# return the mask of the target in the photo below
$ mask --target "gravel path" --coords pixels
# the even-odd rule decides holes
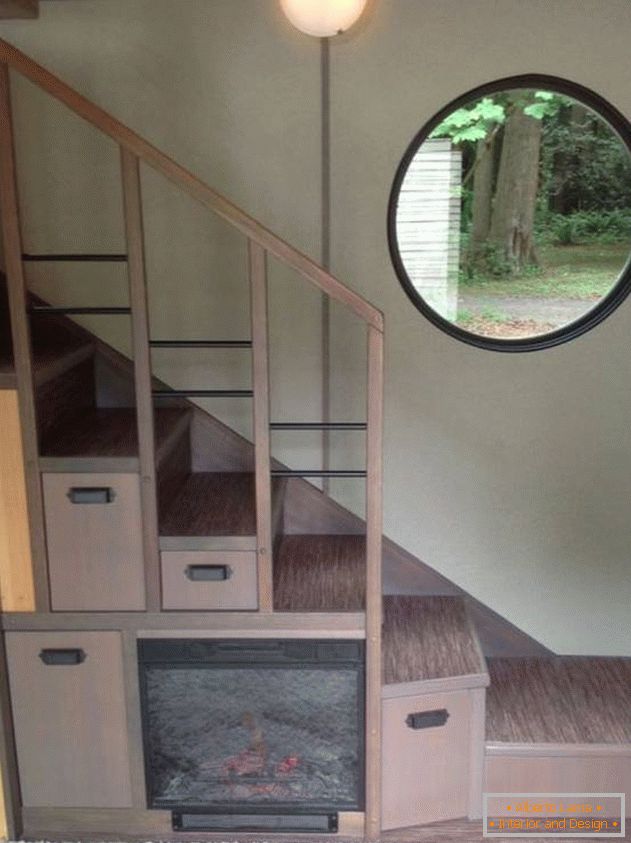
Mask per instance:
[[[574,299],[552,298],[508,297],[490,296],[472,296],[465,293],[459,296],[458,302],[459,310],[467,310],[473,315],[481,316],[491,311],[509,319],[539,322],[560,325],[566,324],[578,318],[594,306],[596,302]]]

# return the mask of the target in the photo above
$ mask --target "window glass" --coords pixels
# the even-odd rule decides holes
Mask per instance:
[[[594,104],[564,90],[534,84],[528,87],[509,87],[472,94],[438,116],[410,147],[395,181],[390,210],[390,237],[395,265],[408,294],[427,315],[462,338],[476,338],[495,347],[536,343],[545,338],[563,339],[589,328],[623,297],[624,275],[631,244],[631,156],[621,133]]]

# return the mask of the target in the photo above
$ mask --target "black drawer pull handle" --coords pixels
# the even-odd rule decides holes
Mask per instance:
[[[45,665],[52,666],[67,666],[78,665],[84,662],[86,658],[86,653],[81,649],[78,648],[74,649],[45,649],[40,652],[39,657]]]
[[[109,487],[74,487],[69,489],[67,496],[72,504],[108,504],[113,502],[116,496],[114,490]]]
[[[407,716],[405,723],[408,727],[415,730],[427,728],[444,726],[449,716],[447,709],[441,709],[421,712],[411,713]]]
[[[226,565],[189,565],[186,569],[185,573],[189,580],[194,581],[227,581],[232,575],[232,571],[230,567]]]

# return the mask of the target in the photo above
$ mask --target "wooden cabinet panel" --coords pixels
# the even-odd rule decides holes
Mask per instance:
[[[593,745],[569,744],[563,745],[545,744],[515,745],[514,749],[509,745],[491,745],[486,748],[484,791],[489,792],[508,792],[519,793],[556,792],[561,782],[566,792],[583,793],[625,793],[627,807],[631,799],[631,746],[627,744]]]
[[[142,529],[139,476],[135,474],[95,474],[49,473],[43,475],[43,482],[52,607],[56,611],[114,611],[143,610],[145,605]]]
[[[34,607],[33,579],[22,443],[16,391],[0,389],[0,606],[3,611],[32,611]]]
[[[163,551],[161,555],[164,610],[255,610],[257,606],[257,587],[256,556],[255,552],[219,551]]]
[[[389,699],[383,701],[382,763],[383,829],[391,829],[449,819],[464,817],[468,811],[470,703],[468,691],[460,691]],[[421,715],[418,721],[423,722],[423,713],[438,712],[446,710],[449,716],[444,725],[416,728],[408,724],[409,715]]]
[[[32,807],[131,807],[131,792],[123,678],[121,637],[116,632],[34,633],[7,633],[7,652],[19,770],[23,805]],[[54,663],[71,661],[77,652],[81,660],[76,663]]]

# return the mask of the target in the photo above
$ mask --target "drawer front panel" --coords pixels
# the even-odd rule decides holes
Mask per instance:
[[[383,829],[391,829],[449,819],[465,817],[468,806],[470,703],[468,691],[461,691],[383,700]]]
[[[169,610],[256,610],[258,605],[257,596],[256,553],[247,551],[163,551],[161,555],[163,594],[163,608]]]
[[[8,663],[20,781],[23,805],[31,807],[131,807],[131,794],[122,659],[122,647],[119,632],[21,633],[6,633]]]
[[[139,476],[135,474],[96,474],[51,473],[43,475],[43,484],[51,589],[52,609],[63,611],[112,611],[141,610],[145,608],[142,527]]]

